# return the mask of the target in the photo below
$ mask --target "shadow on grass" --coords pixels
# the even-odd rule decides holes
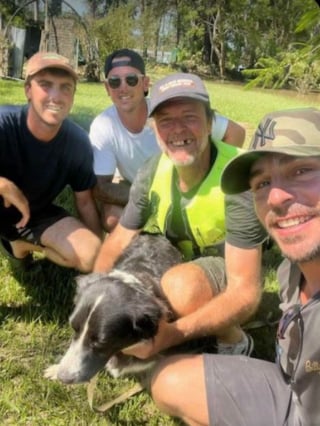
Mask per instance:
[[[258,310],[252,319],[246,324],[247,330],[253,337],[255,344],[255,351],[253,357],[270,361],[275,361],[275,343],[278,321],[281,315],[281,311],[279,307],[280,302],[279,295],[279,285],[276,278],[276,271],[283,258],[277,246],[273,245],[263,253],[263,265],[264,287],[261,301]]]
[[[30,271],[24,272],[11,270],[12,275],[23,289],[28,302],[11,305],[0,305],[0,322],[9,315],[12,318],[19,318],[26,321],[32,321],[40,319],[44,322],[53,321],[59,324],[66,323],[73,308],[73,301],[75,290],[75,282],[74,278],[80,273],[72,269],[64,268],[54,264],[46,259],[36,260]]]
[[[263,294],[260,306],[255,316],[248,324],[249,327],[247,331],[250,333],[254,340],[255,344],[255,348],[253,357],[270,361],[275,361],[275,340],[278,321],[280,317],[279,298],[277,294],[273,292],[269,292],[265,291]],[[253,327],[256,323],[257,327]]]

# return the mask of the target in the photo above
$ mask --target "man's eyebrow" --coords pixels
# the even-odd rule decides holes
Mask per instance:
[[[309,161],[313,158],[315,158],[316,157],[299,156],[283,155],[285,156],[274,158],[274,156],[272,161],[277,161],[277,166],[279,167],[284,165],[285,166],[292,163],[292,164],[296,164],[298,165],[302,162]],[[249,179],[252,179],[264,173],[264,168],[260,166],[258,167],[254,165],[253,165],[249,173]]]
[[[69,82],[62,83],[62,86],[74,87],[74,84],[73,83],[68,81]]]
[[[50,80],[44,77],[38,77],[40,78],[35,78],[35,81],[40,82],[50,82]]]
[[[262,174],[263,174],[263,168],[261,167],[257,168],[251,168],[250,172],[249,173],[249,181],[253,179]]]

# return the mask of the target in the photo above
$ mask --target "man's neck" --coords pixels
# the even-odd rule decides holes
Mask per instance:
[[[26,123],[29,130],[32,134],[34,137],[43,142],[48,142],[52,140],[58,133],[60,129],[61,125],[57,126],[51,126],[40,120],[33,116],[35,115],[29,110],[27,114],[27,116]]]
[[[146,101],[144,100],[136,109],[129,111],[125,111],[118,109],[117,110],[120,119],[123,125],[129,132],[134,133],[140,133],[143,129],[147,121],[148,115],[148,110]]]
[[[200,159],[199,159],[193,164],[189,166],[176,167],[178,178],[178,186],[181,192],[187,192],[191,190],[201,182],[205,179],[210,169],[211,164],[210,163],[210,147],[208,147],[203,153]]]
[[[320,269],[319,258],[312,261],[299,264],[299,267],[303,275],[304,279],[301,285],[300,291],[300,295],[301,303],[305,303],[319,291],[320,291]]]

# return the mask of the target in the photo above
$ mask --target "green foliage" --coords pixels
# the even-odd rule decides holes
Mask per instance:
[[[276,57],[260,58],[256,64],[256,68],[244,70],[243,75],[249,78],[254,78],[247,84],[247,88],[258,87],[277,89],[282,88],[292,88],[301,93],[307,93],[311,90],[319,87],[320,79],[320,57],[318,60],[318,49],[308,45],[304,45],[299,49],[289,49],[289,51],[279,53]]]
[[[135,46],[135,38],[133,33],[134,25],[135,6],[130,2],[127,3],[123,2],[117,7],[113,7],[108,10],[108,14],[104,17],[92,22],[94,35],[98,41],[99,45],[99,56],[104,59],[111,52],[116,49],[125,47],[132,48]]]

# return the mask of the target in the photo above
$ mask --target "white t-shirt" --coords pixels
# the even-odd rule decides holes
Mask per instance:
[[[150,125],[150,120],[147,120],[146,125],[140,133],[131,133],[128,129],[124,127],[118,115],[116,107],[112,105],[96,117],[91,124],[89,134],[93,149],[94,155],[94,170],[96,175],[114,175],[117,169],[122,177],[132,183],[137,172],[144,162],[152,156],[160,152],[154,132]],[[212,138],[217,141],[222,140],[227,128],[228,122],[227,118],[216,113],[216,118],[212,130]]]

